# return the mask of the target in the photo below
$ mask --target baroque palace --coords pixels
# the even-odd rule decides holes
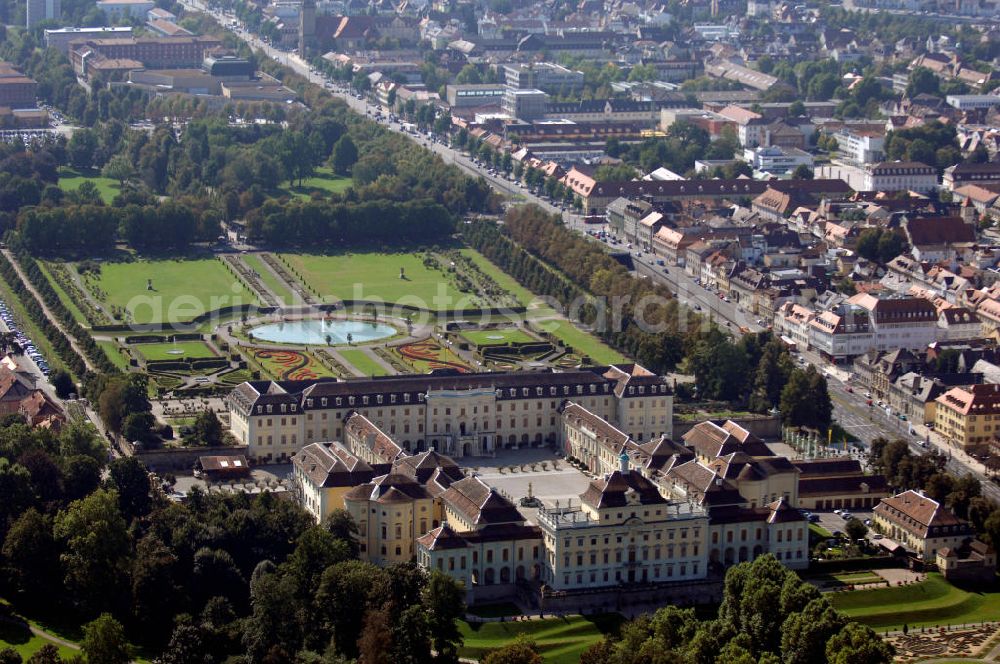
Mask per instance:
[[[346,509],[357,523],[361,557],[381,565],[413,560],[464,581],[470,602],[517,596],[537,597],[543,586],[547,597],[595,606],[606,593],[631,588],[648,598],[701,599],[714,592],[725,566],[771,553],[793,569],[808,566],[808,525],[799,509],[801,500],[868,508],[887,495],[884,478],[863,475],[858,462],[841,460],[791,461],[774,453],[765,442],[734,422],[700,422],[674,441],[672,424],[673,396],[666,379],[632,363],[561,372],[545,371],[489,374],[404,376],[350,381],[252,382],[238,386],[228,398],[232,430],[256,460],[291,460],[299,501],[320,522],[335,509]],[[551,444],[585,464],[593,476],[584,493],[564,504],[519,507],[477,474],[459,467],[454,458],[492,455],[497,448]]]

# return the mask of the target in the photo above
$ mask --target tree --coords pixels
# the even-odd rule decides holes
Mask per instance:
[[[358,640],[358,664],[393,664],[393,632],[391,624],[391,616],[386,606],[370,610],[366,613],[361,634]]]
[[[120,512],[117,493],[112,490],[99,489],[87,497],[72,503],[55,517],[54,536],[64,545],[64,551],[60,557],[63,569],[64,583],[81,605],[91,609],[108,606],[115,598],[119,582],[124,576],[124,568],[129,549],[129,539],[126,523]]]
[[[320,526],[313,526],[300,535],[296,543],[296,547],[285,563],[285,568],[294,581],[301,595],[306,597],[314,591],[324,570],[333,565],[351,559],[351,549],[345,541],[334,537],[329,531]]]
[[[795,168],[791,175],[791,179],[796,180],[809,180],[813,179],[814,175],[813,171],[808,166],[801,164]]]
[[[466,64],[457,75],[455,80],[457,84],[461,85],[468,84],[478,84],[482,83],[482,77],[477,67],[473,64]]]
[[[855,622],[848,622],[840,631],[829,639],[826,648],[826,657],[829,664],[890,664],[893,660],[895,652],[893,647],[882,639],[870,628]]]
[[[542,664],[543,660],[534,642],[524,637],[520,637],[512,643],[490,652],[481,660],[481,664]]]
[[[136,172],[134,167],[128,157],[122,154],[120,154],[111,158],[102,170],[102,176],[118,181],[120,186],[123,187],[126,181],[135,176]]]
[[[346,509],[340,508],[336,508],[330,512],[322,524],[335,539],[345,542],[350,547],[351,553],[350,558],[357,558],[358,548],[358,543],[356,539],[358,532],[358,528],[351,515]]]
[[[850,519],[846,522],[845,531],[852,543],[863,539],[866,535],[868,531],[868,527],[859,519]]]
[[[94,165],[93,159],[98,147],[98,140],[96,132],[92,129],[84,127],[73,132],[72,136],[67,144],[67,155],[69,162],[74,168],[83,169],[88,169]]]
[[[729,341],[718,329],[713,329],[705,338],[698,342],[689,358],[692,371],[695,376],[699,397],[706,399],[733,401],[741,399],[747,384],[749,372],[749,365],[745,352]]]
[[[28,600],[41,599],[52,586],[52,581],[58,577],[58,561],[56,545],[53,537],[51,520],[33,508],[22,513],[12,525],[3,544],[2,553],[17,589]]]
[[[358,151],[356,146],[349,136],[345,135],[339,139],[335,145],[331,159],[331,166],[334,172],[340,175],[348,175],[358,159]]]
[[[910,74],[906,89],[906,96],[911,99],[920,94],[928,94],[935,95],[939,94],[939,89],[940,83],[936,74],[925,67],[916,67]]]
[[[811,664],[824,661],[827,641],[843,627],[846,622],[830,605],[826,598],[818,598],[809,602],[801,612],[790,614],[781,627],[781,648],[784,664]]]
[[[218,446],[223,444],[224,430],[221,422],[215,412],[210,410],[206,410],[199,413],[196,417],[192,427],[192,433],[190,437],[197,444],[208,446]]]
[[[22,664],[23,660],[19,653],[11,647],[7,647],[0,650],[0,664]]]
[[[108,488],[113,490],[118,497],[121,513],[129,520],[149,514],[152,504],[152,487],[147,469],[137,457],[133,456],[115,458],[109,465],[107,484]]]
[[[105,613],[83,627],[84,636],[81,645],[81,649],[86,656],[88,661],[94,664],[128,664],[131,660],[130,647],[126,638],[123,626],[110,614]]]
[[[796,100],[789,105],[788,112],[788,116],[793,118],[798,117],[802,117],[806,115],[806,108],[801,100]]]
[[[458,649],[463,641],[456,622],[465,614],[464,588],[460,582],[437,570],[432,569],[423,592],[423,604],[427,613],[429,632],[433,649],[438,653],[438,662],[457,662]]]
[[[207,652],[208,648],[203,630],[195,625],[178,625],[174,630],[165,651],[155,660],[153,664],[212,664],[214,658]]]
[[[37,651],[27,660],[26,664],[64,664],[64,661],[60,655],[59,650],[54,644],[46,644]]]
[[[804,370],[798,369],[793,370],[781,394],[780,407],[785,422],[792,426],[808,427],[826,431],[832,420],[832,407],[825,378],[811,365]]]
[[[76,387],[69,373],[61,369],[55,369],[50,374],[49,379],[55,390],[57,396],[62,399],[68,398],[70,394],[76,392]]]

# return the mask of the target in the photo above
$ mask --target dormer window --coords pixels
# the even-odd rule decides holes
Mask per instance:
[[[362,404],[364,405],[368,405],[369,401],[369,397],[366,395],[362,397]]]
[[[390,402],[391,404],[395,404],[396,402],[396,396],[397,395],[394,394],[390,395]]]
[[[313,400],[314,399],[310,398],[306,400],[306,405],[308,408],[312,408],[313,406]]]
[[[410,395],[411,394],[407,393],[403,395],[404,397],[404,403],[409,403],[410,401]]]
[[[286,405],[287,404],[281,404],[280,407],[280,411],[281,413],[285,413],[287,408]]]
[[[269,404],[269,405],[266,406],[266,411],[268,414],[272,413],[273,409],[273,406]]]
[[[543,388],[539,387],[537,387],[536,390],[536,395],[539,396],[543,396]]]
[[[554,387],[550,387],[550,396],[556,396],[557,392],[556,388]]]
[[[348,404],[352,406],[353,406],[355,402],[355,398],[354,396],[350,396],[349,398],[348,396]]]
[[[383,395],[377,395],[376,400],[378,404],[382,404],[383,402]]]

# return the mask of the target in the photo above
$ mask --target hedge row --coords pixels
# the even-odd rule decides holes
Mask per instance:
[[[87,330],[80,325],[60,299],[54,288],[45,276],[35,259],[22,248],[15,248],[15,255],[28,279],[40,295],[47,308],[56,317],[67,332],[74,337],[78,345],[94,367],[100,372],[111,374],[119,373],[119,369],[107,356],[103,349],[96,343]]]
[[[21,301],[28,315],[50,342],[53,348],[61,360],[72,373],[82,380],[87,373],[87,367],[83,357],[75,351],[67,338],[48,318],[37,301],[28,290],[21,280],[16,270],[4,254],[0,253],[0,275],[7,283],[16,297]]]

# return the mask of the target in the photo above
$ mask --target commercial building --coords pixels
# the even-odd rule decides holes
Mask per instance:
[[[548,94],[540,90],[534,89],[518,89],[507,87],[504,92],[501,103],[502,112],[509,117],[528,121],[542,118],[547,114]]]
[[[61,16],[61,0],[27,0],[26,7],[26,27],[30,29],[39,23],[48,20],[59,20]]]
[[[950,444],[958,447],[969,454],[984,452],[1000,430],[1000,384],[980,384],[951,389],[936,399],[935,421],[935,430]]]
[[[832,134],[838,145],[838,153],[840,158],[849,165],[862,167],[868,164],[880,162],[885,158],[884,148],[885,132],[881,131],[854,129],[846,126]]]
[[[993,94],[986,94],[984,95],[947,95],[945,99],[947,104],[961,111],[987,109],[1000,106],[1000,96]]]
[[[960,548],[973,534],[968,524],[938,502],[916,491],[910,490],[881,500],[873,512],[873,519],[877,530],[894,541],[925,562],[934,562],[940,550]]]
[[[901,191],[913,191],[919,193],[928,193],[937,188],[938,182],[935,168],[919,162],[908,162],[897,161],[893,162],[882,162],[868,166],[865,170],[863,180],[863,187],[865,191],[880,191],[884,192]]]
[[[505,89],[504,85],[494,84],[469,84],[459,85],[446,85],[446,99],[451,108],[463,108],[483,106],[496,106],[500,105]]]
[[[126,71],[139,68],[155,69],[178,68],[192,68],[200,66],[208,53],[222,45],[220,39],[208,36],[178,36],[168,37],[92,38],[71,43],[69,57],[75,71],[81,76],[88,77],[102,71]]]
[[[568,95],[581,90],[584,84],[584,76],[583,72],[572,70],[558,64],[544,62],[527,64],[519,63],[507,64],[503,66],[504,81],[507,86],[517,89],[539,89],[552,94]]]
[[[414,452],[432,449],[455,457],[489,455],[494,449],[545,444],[557,440],[560,427],[559,406],[563,399],[575,399],[640,440],[672,433],[673,396],[666,380],[633,363],[560,372],[543,371],[457,375],[399,376],[345,382],[327,381],[258,381],[242,383],[227,397],[231,430],[239,442],[248,445],[248,458],[260,461],[288,460],[302,447],[317,441],[343,440],[355,413],[362,416],[387,437],[400,440],[401,451]]]
[[[97,5],[98,9],[102,10],[109,19],[113,20],[123,16],[128,16],[133,18],[145,20],[147,13],[155,7],[153,0],[97,0]]]
[[[133,28],[128,26],[113,26],[111,27],[68,27],[44,30],[44,39],[47,48],[55,48],[65,55],[69,54],[70,44],[74,41],[81,41],[89,39],[116,38],[122,38],[131,37]]]
[[[0,106],[12,109],[22,109],[33,108],[37,106],[36,99],[37,83],[8,63],[0,61]]]
[[[748,149],[744,151],[744,159],[757,171],[761,171],[773,174],[783,174],[791,172],[800,166],[805,166],[811,169],[814,165],[814,159],[809,153],[797,148],[786,148],[775,146]]]

